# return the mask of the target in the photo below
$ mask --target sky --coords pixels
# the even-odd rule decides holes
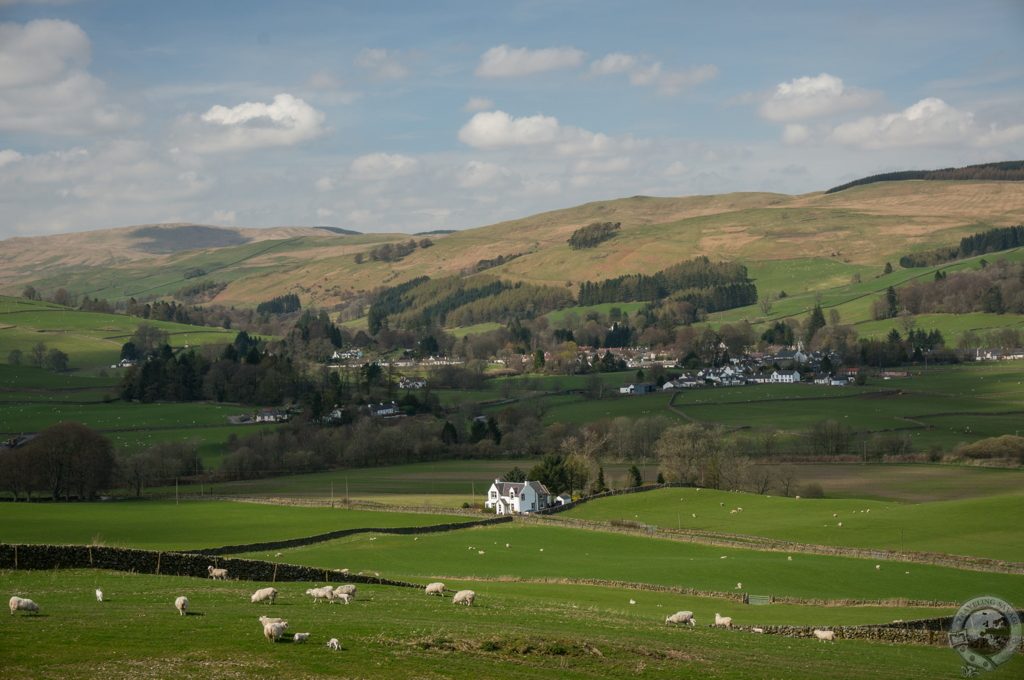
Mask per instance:
[[[585,1],[425,2],[260,1],[0,0],[0,239],[169,221],[244,227],[327,225],[371,232],[407,232],[474,227],[592,201],[639,195],[675,196],[743,191],[809,193],[877,172],[1024,159],[1024,0],[833,2]]]

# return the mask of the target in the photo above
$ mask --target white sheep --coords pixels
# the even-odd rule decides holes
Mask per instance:
[[[732,618],[727,616],[726,617],[720,616],[720,614],[716,612],[715,615],[715,626],[719,627],[732,628]]]
[[[274,642],[280,640],[288,626],[288,622],[274,622],[265,624],[263,630],[265,638],[269,641]]]
[[[839,528],[843,527],[843,521],[842,523],[841,521],[837,523],[837,525]]]
[[[97,588],[95,591],[96,601],[102,603],[103,601],[103,592],[101,589]]]
[[[32,600],[27,598],[21,598],[16,596],[12,596],[9,601],[9,606],[11,614],[14,615],[17,610],[32,612],[38,614],[39,610],[39,605]]]
[[[742,582],[737,582],[736,587],[735,585],[735,590],[741,590],[743,589]]]
[[[308,631],[303,633],[295,633],[293,636],[293,643],[305,643],[311,635]]]
[[[636,603],[635,599],[630,598],[629,603],[631,605],[635,605]]]
[[[269,601],[270,604],[274,604],[278,593],[277,589],[270,587],[259,589],[251,595],[251,603],[265,602]]]
[[[827,641],[831,642],[835,640],[834,631],[828,630],[815,629],[813,632],[814,636],[821,642]]]
[[[356,599],[357,587],[355,584],[344,584],[336,587],[334,591],[335,598],[344,594],[350,596],[350,599]]]
[[[176,597],[176,599],[174,604],[180,615],[185,616],[189,607],[189,601],[187,597],[183,596]]]
[[[216,568],[211,565],[208,568],[208,574],[209,578],[216,580],[225,580],[227,577],[227,569],[223,568]]]
[[[764,629],[760,627],[753,627],[751,632],[762,634],[764,633]]]
[[[331,638],[325,645],[330,649],[336,651],[340,649],[340,641],[336,638]]]
[[[305,594],[310,595],[313,599],[314,604],[315,604],[322,600],[333,601],[334,597],[334,589],[330,586],[323,586],[325,587],[306,589]]]
[[[463,604],[467,606],[472,606],[475,599],[475,592],[471,590],[459,590],[453,598],[453,604]]]
[[[881,569],[881,565],[880,564],[876,564],[875,567],[876,570],[880,570]]]
[[[671,615],[665,619],[665,624],[684,624],[692,626],[696,626],[696,621],[692,611],[682,610]]]
[[[346,605],[350,604],[354,596],[347,593],[334,593],[333,599],[330,601],[335,602],[340,601]]]
[[[429,583],[425,588],[425,593],[428,595],[436,595],[442,597],[444,596],[444,591],[445,587],[444,583],[440,582]]]
[[[720,507],[724,507],[724,502],[720,502]]]
[[[258,619],[261,625],[265,626],[270,623],[280,623],[284,622],[284,619],[275,617],[260,616]]]
[[[731,511],[730,509],[730,514],[736,514],[737,512],[737,510],[736,509],[732,509]]]
[[[787,556],[787,561],[792,561],[793,559],[794,558],[790,555],[791,556]]]

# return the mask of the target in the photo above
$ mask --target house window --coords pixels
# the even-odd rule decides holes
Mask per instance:
[[[492,499],[497,498],[497,492],[495,491],[491,491],[490,494],[490,496]]]

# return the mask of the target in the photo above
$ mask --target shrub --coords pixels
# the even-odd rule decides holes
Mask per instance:
[[[824,498],[825,494],[823,489],[819,483],[808,483],[802,489],[801,496],[805,498]]]

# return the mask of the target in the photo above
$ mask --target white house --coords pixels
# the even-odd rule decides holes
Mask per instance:
[[[508,482],[496,478],[489,490],[485,504],[486,509],[495,509],[497,515],[534,512],[548,507],[552,504],[551,493],[540,481]]]
[[[555,496],[554,501],[555,506],[561,506],[568,505],[572,503],[572,499],[570,495],[563,493]]]
[[[389,403],[370,404],[367,408],[370,416],[373,417],[395,417],[401,415],[401,411],[396,403],[393,401]]]
[[[794,371],[775,371],[771,374],[770,381],[772,383],[780,383],[791,384],[800,382],[801,377],[798,371],[792,370]]]
[[[258,423],[264,423],[268,422],[272,423],[285,422],[289,421],[289,415],[284,411],[277,409],[272,409],[266,408],[260,410],[255,417],[255,421]]]

